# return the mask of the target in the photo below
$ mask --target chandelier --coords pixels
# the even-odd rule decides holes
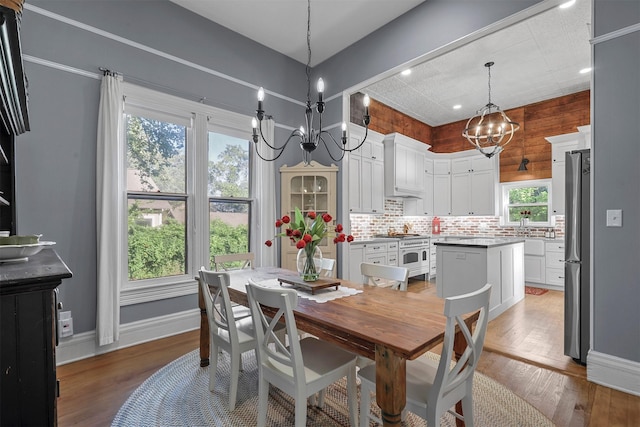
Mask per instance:
[[[307,48],[308,58],[306,66],[307,92],[305,115],[305,124],[298,129],[293,130],[285,142],[279,146],[273,143],[269,143],[263,135],[262,122],[265,117],[263,106],[265,91],[261,86],[258,91],[258,105],[255,116],[252,120],[252,137],[257,155],[264,161],[274,161],[280,157],[291,140],[298,140],[303,153],[303,161],[307,166],[311,160],[311,154],[322,142],[330,157],[336,162],[342,160],[346,152],[351,152],[360,148],[366,140],[368,132],[368,127],[370,120],[369,111],[370,97],[365,94],[363,101],[364,113],[362,122],[365,128],[365,136],[356,147],[347,148],[347,125],[343,121],[342,126],[341,144],[337,142],[331,133],[322,129],[322,117],[325,107],[323,97],[325,86],[323,79],[319,78],[316,85],[318,99],[314,106],[319,116],[317,131],[313,126],[314,121],[312,105],[310,97],[311,85],[310,81],[311,67],[310,21],[311,9],[311,0],[308,0],[307,33]],[[339,148],[340,154],[337,158],[332,154],[325,139],[328,137]],[[274,151],[272,156],[260,153],[259,144],[260,140]]]
[[[491,98],[491,74],[490,69],[494,62],[487,62],[484,66],[488,68],[488,103],[475,113],[477,114],[469,119],[462,134],[476,149],[489,158],[500,153],[511,140],[514,134],[519,128],[519,124],[510,120],[500,107],[492,103]]]

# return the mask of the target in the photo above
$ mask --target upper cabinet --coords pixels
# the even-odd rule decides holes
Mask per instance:
[[[384,214],[384,194],[381,190],[384,184],[384,160],[383,135],[369,130],[364,144],[357,150],[348,154],[348,165],[349,213]],[[349,147],[357,147],[365,136],[364,128],[350,123],[349,132]]]
[[[434,167],[433,182],[433,205],[434,215],[439,216],[446,216],[451,215],[451,162],[448,156],[444,159],[434,159],[433,162]]]
[[[2,33],[0,40],[0,62],[2,66],[0,70],[0,114],[4,126],[7,132],[12,135],[19,135],[29,130],[29,126],[27,102],[27,87],[22,58],[20,38],[21,0],[11,3],[16,5],[17,11],[0,5],[0,29]]]
[[[385,175],[384,182],[385,196],[390,197],[422,197],[424,186],[424,174],[425,168],[424,164],[425,154],[430,146],[421,142],[397,133],[386,135],[384,141],[384,154],[385,158],[384,167]]]
[[[567,152],[578,149],[589,148],[591,144],[591,136],[590,125],[578,127],[579,132],[547,137],[545,138],[552,146],[552,213],[555,215],[565,215],[565,157]]]
[[[470,215],[496,215],[496,188],[498,184],[497,175],[497,157],[490,158],[470,152],[469,157],[451,159],[451,214],[463,216]]]
[[[434,216],[434,186],[433,163],[433,159],[425,157],[424,160],[424,169],[422,194],[417,198],[405,198],[403,203],[404,215],[415,216]]]

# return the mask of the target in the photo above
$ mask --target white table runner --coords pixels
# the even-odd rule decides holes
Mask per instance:
[[[275,268],[273,269],[262,269],[259,271],[248,269],[242,270],[230,271],[231,287],[240,290],[245,291],[245,287],[249,279],[261,286],[269,288],[276,288],[295,289],[300,298],[305,298],[320,303],[324,303],[328,301],[353,295],[364,292],[361,290],[355,289],[340,285],[337,290],[333,287],[316,290],[314,294],[308,291],[298,289],[294,286],[286,284],[281,285],[277,278],[280,273],[281,275],[281,270]]]

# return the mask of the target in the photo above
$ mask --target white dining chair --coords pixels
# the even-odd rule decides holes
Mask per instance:
[[[336,260],[331,258],[322,258],[321,271],[321,276],[331,278],[335,277],[335,264]]]
[[[214,390],[219,350],[224,350],[229,354],[231,361],[231,377],[229,393],[229,410],[234,410],[236,402],[239,373],[242,366],[241,357],[242,353],[255,350],[256,342],[250,310],[242,306],[232,306],[228,291],[230,281],[228,273],[209,271],[202,267],[199,272],[201,290],[204,297],[209,325],[210,341],[210,352],[211,362],[209,368],[209,390],[213,392]]]
[[[474,373],[481,354],[488,321],[491,285],[487,284],[482,288],[474,292],[445,299],[444,313],[447,318],[442,352],[438,363],[423,357],[406,362],[406,409],[427,420],[427,426],[439,426],[441,416],[446,412],[450,412],[457,418],[463,420],[466,427],[473,427],[473,413],[472,390]],[[376,378],[375,365],[370,365],[357,372],[361,382],[360,417],[360,427],[369,426],[369,419],[382,422],[371,413],[371,395],[376,389]],[[460,358],[452,365],[451,361],[454,354],[454,340],[457,327],[462,333],[466,342],[466,347]],[[462,315],[481,310],[473,333],[462,319]],[[452,408],[461,400],[463,415],[458,414]]]
[[[230,271],[236,269],[240,269],[253,268],[253,264],[255,259],[255,254],[251,252],[246,253],[214,255],[213,259],[214,263],[214,269],[217,271]]]
[[[409,270],[404,267],[393,266],[368,263],[363,262],[360,266],[364,281],[364,284],[378,286],[391,287],[403,291],[407,291]]]
[[[250,282],[246,288],[258,344],[256,349],[259,371],[259,397],[257,426],[262,427],[266,424],[269,387],[270,383],[295,398],[295,427],[302,427],[306,426],[307,399],[322,391],[331,384],[346,376],[349,408],[350,425],[357,425],[356,359],[355,355],[332,344],[309,336],[299,340],[290,340],[288,348],[274,330],[277,324],[284,318],[288,336],[297,336],[298,333],[293,311],[298,305],[298,294],[292,289],[265,288]],[[268,318],[262,311],[263,307],[277,311],[273,318]]]

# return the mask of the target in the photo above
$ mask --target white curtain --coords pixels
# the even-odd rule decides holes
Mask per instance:
[[[121,262],[119,258],[121,253],[121,235],[118,225],[118,218],[122,215],[123,209],[122,156],[123,150],[119,141],[123,123],[123,98],[120,77],[106,72],[102,80],[98,120],[96,166],[96,214],[97,236],[97,305],[96,334],[99,347],[119,340],[120,308],[119,300],[120,296]]]
[[[255,266],[276,266],[278,242],[273,246],[269,248],[264,245],[265,241],[273,238],[276,231],[275,227],[276,205],[275,170],[275,162],[267,162],[254,155],[254,172],[252,176],[255,199],[253,218],[256,225],[252,234],[251,243],[252,250],[255,254]],[[270,142],[274,140],[274,120],[263,120],[263,131],[266,139]],[[260,143],[260,153],[266,158],[273,158],[273,151],[263,143]]]

